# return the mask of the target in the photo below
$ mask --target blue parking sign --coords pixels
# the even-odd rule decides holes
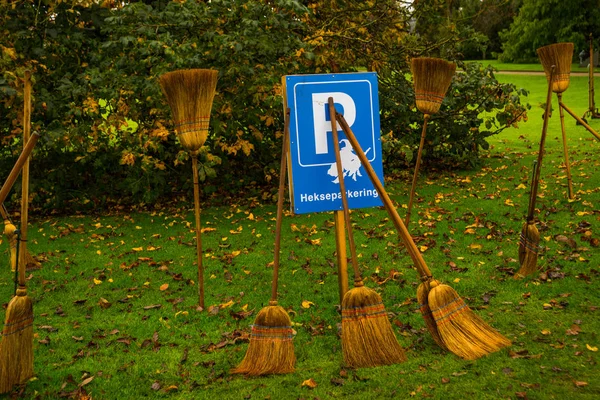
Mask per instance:
[[[337,112],[343,114],[381,182],[384,183],[381,150],[377,73],[355,73],[302,75],[284,76],[286,104],[290,109],[290,152],[291,196],[293,211],[297,213],[304,213],[341,210],[342,206],[331,128],[331,119],[328,108],[328,97],[333,98]],[[378,206],[383,205],[376,190],[342,130],[338,131],[340,151],[349,207],[358,208]]]

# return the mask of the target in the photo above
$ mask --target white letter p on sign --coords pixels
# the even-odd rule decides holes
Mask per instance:
[[[312,93],[315,143],[315,154],[328,154],[327,133],[331,131],[331,121],[326,119],[326,110],[328,106],[328,101],[329,97],[333,98],[335,103],[343,106],[343,115],[349,126],[352,126],[356,118],[356,106],[354,100],[348,94],[341,92],[332,92],[328,93]]]

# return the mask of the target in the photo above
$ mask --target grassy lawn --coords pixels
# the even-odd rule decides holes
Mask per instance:
[[[415,299],[418,277],[383,208],[353,210],[352,217],[365,284],[381,294],[398,339],[409,360],[393,366],[354,370],[344,367],[341,351],[333,214],[286,215],[283,225],[279,301],[290,313],[294,326],[297,369],[293,374],[248,379],[228,373],[244,357],[249,329],[258,311],[269,302],[276,204],[256,198],[244,198],[237,204],[206,207],[202,214],[207,311],[197,312],[193,202],[174,209],[68,217],[30,217],[29,249],[44,260],[42,269],[28,273],[28,293],[34,300],[34,327],[35,377],[23,388],[15,390],[14,398],[80,398],[86,393],[95,399],[161,398],[178,399],[373,399],[377,398],[492,399],[594,399],[599,397],[598,365],[600,296],[597,287],[600,277],[600,171],[599,142],[567,114],[566,122],[576,199],[568,202],[557,106],[550,122],[537,206],[542,249],[538,263],[541,272],[518,282],[511,277],[519,267],[517,251],[519,234],[525,218],[532,161],[536,157],[542,124],[540,103],[545,102],[545,77],[498,74],[498,78],[531,89],[529,120],[491,139],[492,149],[484,155],[484,168],[472,171],[422,171],[410,229],[435,277],[451,285],[477,314],[514,342],[511,347],[474,361],[465,361],[440,349],[427,332]],[[586,77],[574,77],[563,100],[580,116],[588,105]],[[408,172],[405,179],[388,180],[385,185],[403,217],[410,184]],[[6,256],[0,283],[0,294],[7,303],[14,289]],[[318,385],[312,389],[302,383],[311,378]],[[588,120],[599,131],[600,120]]]
[[[478,60],[474,62],[478,62],[486,65],[490,65],[494,67],[500,71],[537,71],[542,72],[543,68],[540,63],[526,64],[522,64],[504,63],[497,60]],[[580,67],[578,63],[573,63],[571,67],[571,72],[589,72],[587,67]],[[595,67],[596,73],[598,73],[599,68]]]

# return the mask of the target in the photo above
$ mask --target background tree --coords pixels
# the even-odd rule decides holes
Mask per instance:
[[[587,41],[591,32],[596,40],[596,47],[600,40],[600,0],[573,0],[568,2],[559,0],[522,0],[522,5],[517,16],[508,30],[499,34],[503,44],[503,52],[499,58],[505,62],[537,62],[538,60],[535,50],[542,46],[560,42],[573,42],[575,46],[574,57],[582,50],[588,48]]]

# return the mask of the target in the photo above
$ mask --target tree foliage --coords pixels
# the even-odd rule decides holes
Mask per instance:
[[[522,0],[523,2],[518,14],[508,30],[501,33],[500,36],[503,42],[503,53],[500,58],[506,62],[537,62],[536,48],[559,42],[573,42],[575,46],[575,57],[580,50],[588,48],[587,41],[590,33],[596,38],[596,43],[600,43],[600,0],[573,0],[568,2],[559,0]]]
[[[33,129],[43,132],[46,139],[36,151],[31,175],[45,178],[32,180],[34,201],[47,208],[64,208],[73,203],[95,207],[110,203],[152,202],[189,192],[191,166],[174,133],[170,113],[156,79],[163,73],[180,68],[213,68],[220,72],[211,120],[210,137],[201,151],[199,172],[205,194],[237,190],[251,183],[268,183],[276,176],[283,121],[281,77],[288,74],[342,72],[365,70],[378,71],[384,153],[389,168],[405,167],[417,145],[422,117],[415,109],[408,63],[413,56],[440,56],[453,60],[457,55],[456,43],[465,42],[465,34],[446,18],[439,18],[435,35],[414,29],[410,21],[431,21],[430,11],[437,8],[438,3],[416,2],[411,8],[394,0],[349,1],[339,0],[274,0],[150,1],[130,2],[100,1],[32,0],[0,3],[0,51],[0,125],[0,165],[7,171],[21,146],[22,80],[24,69],[32,69],[34,78]],[[513,122],[508,113],[518,120],[524,110],[512,87],[499,84],[488,71],[473,67],[468,74],[468,86],[458,74],[443,110],[432,125],[429,157],[457,161],[486,146],[485,137]],[[472,109],[493,111],[487,118],[498,128],[480,133],[481,117]],[[494,93],[491,102],[479,103],[478,93]]]

